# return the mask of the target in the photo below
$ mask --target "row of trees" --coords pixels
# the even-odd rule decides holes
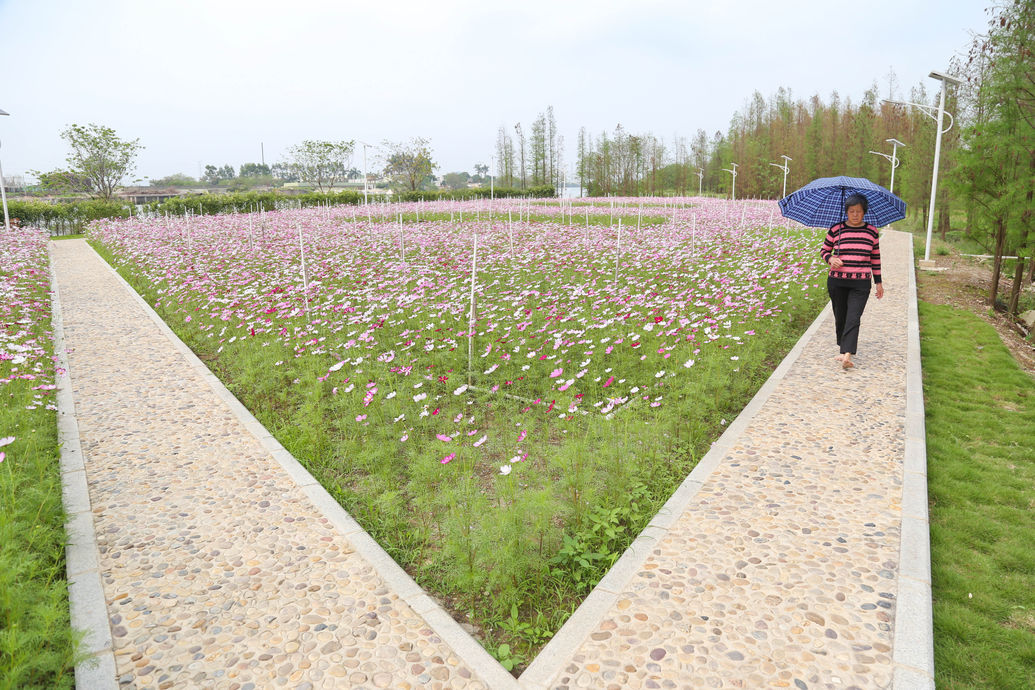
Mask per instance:
[[[994,9],[988,35],[975,37],[967,56],[957,66],[966,83],[961,98],[968,126],[963,130],[961,145],[952,157],[954,168],[949,177],[950,189],[967,212],[968,234],[987,243],[994,258],[990,303],[996,304],[1005,255],[1018,256],[1005,309],[1012,314],[1017,312],[1022,284],[1035,282],[1035,0],[1015,0]]]
[[[548,186],[556,188],[564,183],[564,138],[558,131],[553,107],[549,106],[545,113],[540,113],[533,122],[527,137],[520,122],[515,124],[513,136],[505,126],[499,127],[495,149],[495,177],[502,186],[523,189],[534,186]]]
[[[285,182],[298,182],[314,187],[321,192],[327,192],[342,182],[362,178],[363,173],[352,164],[356,140],[305,140],[287,149],[284,161],[268,166],[264,164],[248,163],[241,165],[239,178]],[[429,140],[420,137],[401,142],[385,141],[374,149],[379,152],[373,163],[382,167],[383,174],[394,182],[397,187],[413,191],[429,186],[434,179],[434,171],[438,166],[433,160]],[[220,166],[207,165],[202,180],[211,184],[232,183],[237,177],[231,165]]]
[[[29,171],[40,180],[44,192],[62,194],[86,194],[109,200],[126,177],[133,173],[137,156],[143,147],[137,139],[121,139],[112,128],[92,123],[84,126],[73,123],[60,133],[69,146],[68,167],[51,171]],[[287,150],[284,161],[273,165],[246,163],[240,167],[240,177],[255,180],[278,178],[282,181],[296,181],[313,186],[320,192],[326,192],[342,181],[362,176],[351,164],[356,142],[352,140],[305,140]],[[435,164],[428,139],[419,137],[400,142],[383,141],[374,163],[383,165],[383,172],[398,188],[414,191],[428,187],[434,179]],[[207,165],[202,181],[209,184],[217,184],[233,180],[237,177],[232,166]],[[198,181],[184,174],[176,174],[153,181],[157,186],[194,186]]]

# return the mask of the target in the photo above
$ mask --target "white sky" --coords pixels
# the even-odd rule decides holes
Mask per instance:
[[[767,99],[782,85],[798,100],[818,94],[826,101],[834,90],[856,102],[876,80],[886,97],[889,71],[896,72],[900,98],[922,81],[932,93],[939,83],[926,77],[932,69],[945,71],[952,56],[965,52],[972,34],[986,31],[988,0],[682,0],[511,0],[503,4],[492,0],[279,0],[0,0],[0,107],[12,116],[0,118],[0,161],[7,176],[61,167],[68,152],[59,132],[69,124],[101,123],[143,143],[135,177],[160,177],[179,172],[198,177],[200,166],[259,162],[261,141],[267,164],[282,160],[286,148],[305,139],[358,139],[371,143],[422,136],[430,138],[440,174],[489,163],[499,126],[521,122],[527,134],[534,118],[552,104],[571,168],[579,126],[596,135],[621,123],[627,131],[664,137],[728,130],[731,116],[758,90]],[[353,164],[363,166],[359,146]]]

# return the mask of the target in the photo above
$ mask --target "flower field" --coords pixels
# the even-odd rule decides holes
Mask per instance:
[[[0,673],[1,685],[12,687],[71,687],[75,637],[70,629],[64,554],[65,539],[57,433],[54,353],[51,325],[50,285],[46,235],[37,230],[14,227],[9,233],[0,227],[0,430]]]
[[[817,231],[784,226],[774,203],[694,199],[659,200],[641,208],[638,200],[440,202],[354,208],[315,208],[255,214],[98,221],[88,230],[91,240],[228,386],[421,584],[478,627],[484,643],[506,663],[520,664],[558,627],[749,399],[825,303]]]

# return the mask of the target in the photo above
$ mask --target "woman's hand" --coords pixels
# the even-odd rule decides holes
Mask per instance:
[[[882,283],[876,283],[876,295],[877,299],[881,299],[884,295],[884,288]]]
[[[829,264],[832,269],[839,269],[844,265],[844,261],[837,257],[832,256],[830,260]]]

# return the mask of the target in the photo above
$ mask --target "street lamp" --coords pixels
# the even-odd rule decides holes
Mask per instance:
[[[732,183],[731,200],[735,200],[735,184],[737,173],[736,171],[737,165],[736,163],[731,163],[732,169],[723,169],[723,171],[732,173]]]
[[[891,156],[881,152],[870,150],[869,153],[881,156],[891,162],[891,178],[889,191],[893,193],[894,183],[895,169],[899,166],[900,162],[896,154],[898,145],[907,146],[902,142],[892,138],[890,139],[886,139],[885,141],[893,144],[893,152]]]
[[[364,184],[364,205],[367,205],[368,201],[368,184],[367,161],[367,147],[379,148],[375,145],[360,141],[358,142],[363,146]]]
[[[793,159],[785,155],[780,155],[784,160],[783,165],[772,163],[769,164],[772,166],[782,170],[784,174],[783,177],[783,192],[780,198],[786,197],[786,182],[789,171],[789,167],[788,163]]]
[[[5,186],[2,170],[2,165],[0,165],[0,200],[2,200],[3,212],[6,232],[10,232],[10,223],[7,204]],[[0,109],[0,116],[9,116],[9,113]]]
[[[704,173],[703,168],[698,168],[699,186],[699,196],[703,195],[702,189],[703,185],[703,179]]]
[[[928,218],[924,259],[920,264],[920,268],[929,268],[933,265],[929,258],[934,216],[942,134],[949,131],[954,123],[954,118],[944,110],[946,96],[947,84],[961,85],[962,81],[938,71],[932,71],[929,76],[942,82],[939,105],[936,116],[933,107],[921,104],[887,100],[886,102],[898,105],[908,105],[919,108],[926,115],[936,120],[938,129],[936,139],[932,178],[932,186]],[[942,130],[943,116],[948,114],[950,121],[948,127]]]
[[[490,157],[490,167],[489,171],[490,175],[490,201],[494,201],[494,177],[493,170],[495,163],[495,157],[493,153]]]

